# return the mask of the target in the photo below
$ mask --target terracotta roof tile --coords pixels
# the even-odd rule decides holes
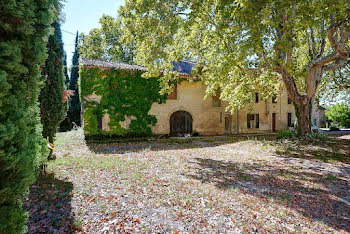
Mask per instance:
[[[87,66],[94,66],[108,68],[117,68],[121,69],[130,70],[147,71],[147,68],[142,66],[137,65],[133,65],[122,63],[121,63],[106,61],[91,59],[80,59],[80,65]],[[174,67],[172,71],[178,71],[181,76],[192,76],[191,71],[194,65],[196,65],[192,62],[182,61],[178,62],[179,63],[173,62]]]

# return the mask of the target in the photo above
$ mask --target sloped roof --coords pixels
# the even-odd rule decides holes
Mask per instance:
[[[186,74],[191,75],[192,68],[194,67],[195,63],[186,61],[181,61],[177,62],[173,62],[173,67],[174,65],[173,71],[177,71],[181,73],[185,73]]]
[[[121,69],[132,70],[147,71],[147,68],[143,67],[144,66],[126,64],[124,63],[120,63],[105,61],[101,60],[89,59],[80,59],[80,60],[79,64],[85,66],[94,66],[108,68],[119,68]]]
[[[80,59],[80,60],[79,64],[85,66],[94,66],[108,68],[115,68],[128,70],[147,71],[147,68],[142,66],[137,65],[133,65],[122,63],[113,62],[100,60],[90,59]],[[172,71],[178,71],[181,76],[192,76],[191,73],[192,69],[195,64],[191,62],[184,61],[180,61],[177,63],[178,62],[173,62],[174,67]]]

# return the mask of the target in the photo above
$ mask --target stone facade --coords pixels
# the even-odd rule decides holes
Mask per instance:
[[[176,93],[169,96],[168,100],[162,104],[155,103],[154,102],[148,114],[156,116],[157,122],[155,126],[151,126],[153,134],[171,134],[172,124],[176,123],[178,126],[181,121],[172,121],[172,117],[175,112],[186,113],[186,119],[185,124],[190,126],[192,133],[197,133],[201,135],[239,134],[273,132],[286,129],[294,125],[296,121],[295,110],[293,104],[288,102],[286,90],[282,88],[273,102],[271,98],[265,100],[258,93],[255,103],[242,109],[232,112],[226,112],[228,103],[221,101],[216,98],[210,97],[205,99],[206,86],[200,81],[192,82],[186,81],[186,76],[191,76],[188,74],[183,74],[185,78],[181,83],[177,84]],[[83,65],[103,67],[104,69],[113,68],[140,70],[138,67],[124,67],[127,65],[110,63],[100,61],[88,60]],[[311,117],[313,125],[320,127],[324,119],[324,112],[318,109],[314,103]],[[106,113],[102,120],[102,129],[109,132],[109,117]],[[134,116],[125,116],[125,121],[120,123],[120,126],[127,129]],[[101,98],[95,95],[91,95],[83,99],[97,101]],[[190,125],[187,121],[191,121]]]
[[[166,103],[160,104],[154,103],[149,113],[156,116],[158,121],[156,125],[152,127],[152,131],[157,134],[170,134],[170,118],[173,113],[180,110],[188,112],[191,114],[193,121],[193,132],[197,132],[202,135],[221,135],[227,133],[237,134],[242,133],[249,133],[272,132],[272,114],[275,113],[275,131],[283,129],[288,129],[288,112],[291,116],[291,123],[295,123],[295,112],[293,104],[288,104],[288,99],[285,90],[281,90],[277,99],[277,103],[272,103],[271,99],[265,101],[259,95],[259,102],[253,104],[251,112],[248,107],[234,112],[235,113],[226,112],[227,103],[223,102],[217,108],[213,103],[213,98],[204,99],[206,87],[200,82],[194,82],[182,81],[177,88],[177,98],[173,100],[168,99]],[[259,114],[259,127],[254,126],[248,129],[247,122],[247,114]]]

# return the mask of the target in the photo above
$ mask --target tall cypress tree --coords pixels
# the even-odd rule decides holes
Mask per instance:
[[[66,115],[64,119],[60,124],[59,127],[59,131],[62,132],[71,130],[72,126],[72,124],[70,122],[68,115]],[[65,52],[64,54],[64,70],[65,82],[65,86],[68,90],[69,88],[69,83],[70,79],[68,75],[67,58],[67,56]],[[65,103],[65,109],[68,110],[69,104],[69,102],[68,101],[66,105]]]
[[[49,35],[52,31],[51,24],[57,16],[57,11],[52,10],[58,7],[57,0],[30,0],[24,1],[2,0],[0,7],[0,131],[0,233],[19,233],[24,232],[27,215],[22,207],[21,200],[31,184],[35,181],[35,172],[47,157],[48,153],[45,140],[43,139],[40,121],[38,97],[43,84],[40,68],[44,63],[47,57],[46,50]]]
[[[69,85],[69,79],[70,81],[68,74],[67,59],[67,55],[65,51],[64,54],[64,60],[63,64],[64,68],[65,84],[65,88],[66,86],[68,89]]]
[[[71,97],[70,102],[68,113],[68,117],[71,123],[75,123],[76,125],[81,126],[81,105],[79,97],[78,81],[79,77],[79,59],[78,42],[79,36],[78,38],[78,33],[77,31],[75,42],[75,50],[72,61],[71,76],[70,75],[69,90],[74,90],[75,94]]]
[[[60,25],[57,21],[52,24],[55,30],[54,34],[50,36],[47,47],[48,53],[48,58],[45,63],[42,73],[43,77],[46,79],[44,88],[42,90],[39,98],[40,102],[41,120],[43,127],[43,137],[48,139],[49,143],[53,143],[53,138],[57,131],[59,125],[65,117],[66,108],[65,107],[65,103],[62,103],[62,95],[65,88],[64,81],[65,83],[64,68],[64,52],[61,32]]]

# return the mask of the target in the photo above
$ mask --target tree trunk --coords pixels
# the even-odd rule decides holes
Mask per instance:
[[[56,158],[53,157],[53,151],[54,150],[50,149],[50,154],[49,152],[48,160],[52,160]],[[53,144],[54,138],[53,140],[53,135],[50,133],[48,137],[49,142],[52,144]]]
[[[288,98],[292,99],[296,112],[296,116],[298,120],[297,129],[297,133],[300,137],[311,131],[311,118],[312,102],[312,98],[315,93],[317,85],[316,78],[316,73],[309,74],[309,79],[306,79],[306,84],[308,93],[301,95],[298,91],[293,77],[285,70],[283,66],[279,66],[279,70],[287,90]]]
[[[300,136],[304,136],[306,133],[311,131],[311,113],[312,105],[311,100],[308,100],[301,102],[297,99],[294,102],[295,112],[296,110],[296,116],[298,120],[297,126],[297,134]],[[306,99],[307,99],[307,97],[303,97]]]

